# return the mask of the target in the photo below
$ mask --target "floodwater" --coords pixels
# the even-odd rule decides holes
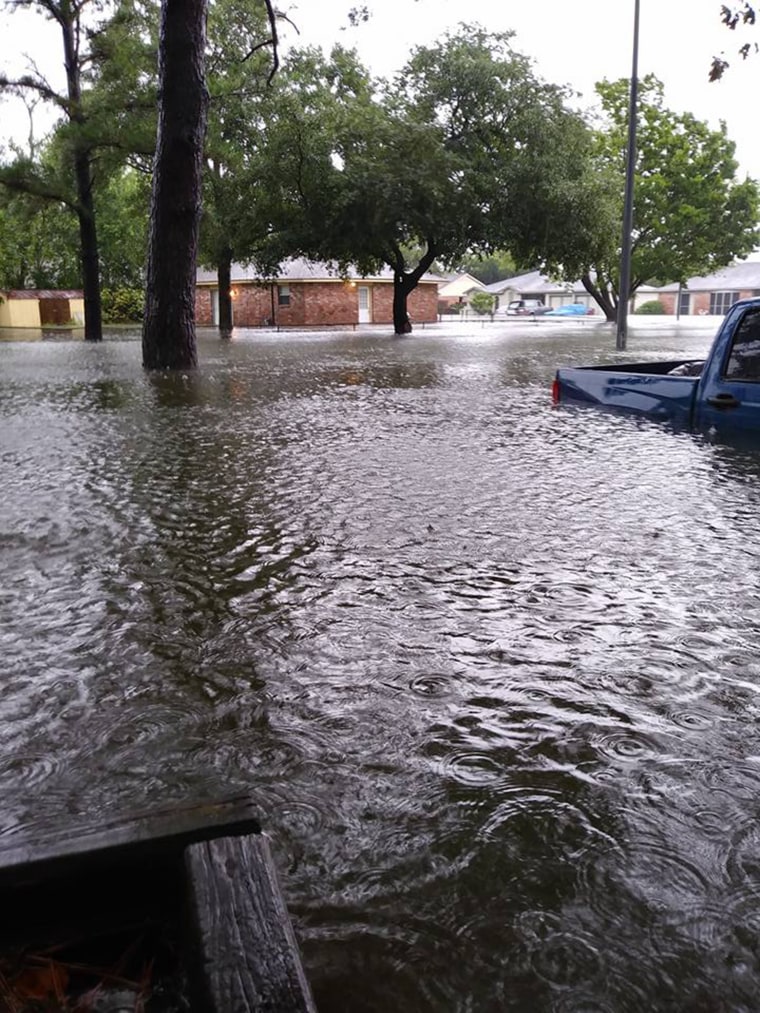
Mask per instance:
[[[198,375],[152,376],[141,371],[139,337],[121,332],[95,348],[73,340],[0,342],[0,651],[0,842],[136,809],[245,793],[254,799],[269,834],[320,1013],[490,1013],[494,1011],[752,1011],[760,1009],[760,451],[722,446],[629,418],[550,405],[549,386],[556,365],[615,359],[698,357],[711,345],[712,327],[635,325],[626,354],[615,353],[611,328],[587,322],[435,325],[399,340],[381,331],[201,335]]]

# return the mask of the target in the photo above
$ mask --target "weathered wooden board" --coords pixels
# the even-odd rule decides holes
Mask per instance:
[[[191,965],[196,993],[193,1009],[201,1009],[206,1013],[317,1013],[303,968],[291,922],[281,893],[276,871],[267,840],[262,834],[195,843],[184,852],[191,912],[190,927],[197,959]]]
[[[226,835],[259,833],[261,828],[254,814],[252,802],[246,797],[237,797],[217,802],[120,815],[92,826],[82,826],[73,831],[68,827],[59,831],[47,831],[21,841],[10,839],[0,846],[0,891],[92,872],[105,866],[136,865],[174,855],[180,858],[185,847],[193,843]]]

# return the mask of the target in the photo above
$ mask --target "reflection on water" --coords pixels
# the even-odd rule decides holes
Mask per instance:
[[[3,653],[0,835],[10,839],[112,810],[246,791],[256,800],[272,840],[321,1011],[662,1010],[754,1010],[760,985],[760,835],[754,813],[760,786],[760,639],[758,451],[722,447],[623,417],[552,409],[547,388],[556,364],[611,359],[609,327],[509,325],[430,329],[399,340],[379,332],[324,334],[235,333],[228,343],[204,335],[198,375],[145,376],[135,337],[103,343],[7,343],[0,346],[0,452],[2,468],[0,627]],[[711,333],[652,330],[631,338],[628,359],[698,357],[709,347]]]

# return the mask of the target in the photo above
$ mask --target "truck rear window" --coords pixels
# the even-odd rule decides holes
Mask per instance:
[[[760,381],[760,312],[754,310],[747,312],[740,322],[735,332],[724,373],[724,379],[756,382]]]

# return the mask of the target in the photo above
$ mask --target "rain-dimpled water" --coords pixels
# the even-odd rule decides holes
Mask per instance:
[[[703,356],[715,327],[632,325],[627,352],[616,353],[613,329],[590,321],[437,324],[396,339],[384,328],[302,333],[235,331],[229,341],[202,331],[196,373],[161,375],[142,372],[138,332],[114,332],[98,347],[69,339],[0,341],[0,651],[0,843],[128,813],[242,795],[252,798],[268,835],[319,1013],[490,1013],[494,1011],[748,1011],[760,1009],[760,491],[760,448],[730,446],[621,415],[551,406],[550,383],[558,364]]]

